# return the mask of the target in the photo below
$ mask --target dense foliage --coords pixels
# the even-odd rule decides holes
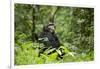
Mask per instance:
[[[15,60],[15,65],[32,64],[37,64],[54,63],[73,62],[88,61],[92,61],[94,58],[94,10],[93,8],[89,8],[73,7],[66,7],[48,6],[42,5],[40,6],[24,4],[15,4],[15,9],[14,7],[15,13],[15,37],[14,35],[15,40],[15,44],[14,49],[15,57],[14,62]],[[55,14],[54,19],[54,20],[56,27],[56,33],[60,41],[63,45],[57,50],[58,51],[49,55],[45,54],[50,51],[49,47],[40,57],[38,56],[39,54],[40,49],[44,47],[45,46],[41,43],[36,42],[34,38],[34,33],[38,33],[43,30],[42,29],[43,25],[48,23],[48,20],[52,17],[54,12],[55,12],[57,8],[59,8]],[[57,59],[57,53],[59,53],[59,49],[61,48],[64,49],[65,55],[63,55],[63,59]]]

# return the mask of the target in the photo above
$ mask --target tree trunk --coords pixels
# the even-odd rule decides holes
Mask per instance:
[[[33,23],[32,36],[32,41],[34,42],[36,39],[35,26],[38,16],[37,14],[39,13],[38,10],[39,10],[39,6],[37,5],[33,5],[33,14],[32,12],[33,19]]]

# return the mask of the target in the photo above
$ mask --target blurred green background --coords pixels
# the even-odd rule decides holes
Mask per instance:
[[[93,61],[94,59],[94,9],[92,8],[74,7],[55,6],[38,5],[24,4],[17,4],[17,2],[14,6],[15,15],[15,29],[14,35],[15,33],[14,39],[15,37],[14,52],[14,56],[15,56],[14,60],[14,64],[17,65],[35,64],[39,64],[56,63],[74,62],[76,62]],[[44,54],[50,50],[46,50],[42,55],[41,53],[41,57],[38,57],[39,51],[40,51],[39,47],[43,48],[41,47],[45,46],[41,43],[40,44],[35,41],[34,40],[34,33],[38,33],[38,32],[42,31],[42,29],[43,25],[48,23],[48,21],[52,16],[52,14],[57,10],[55,9],[59,8],[55,14],[54,21],[56,26],[56,30],[55,30],[58,37],[60,41],[64,46],[61,47],[65,50],[65,54],[63,57],[63,59],[56,59],[57,57],[57,52],[53,53],[49,55],[46,54]],[[32,39],[33,37],[33,41]]]

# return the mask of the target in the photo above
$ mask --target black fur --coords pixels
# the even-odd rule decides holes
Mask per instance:
[[[58,48],[60,46],[60,42],[57,36],[56,35],[54,29],[53,32],[50,32],[50,29],[48,27],[52,25],[53,27],[54,25],[55,24],[50,24],[48,25],[47,25],[43,27],[43,30],[38,37],[39,42],[41,42],[47,47],[48,46],[52,46],[52,48]],[[40,40],[39,41],[39,39],[40,39]]]

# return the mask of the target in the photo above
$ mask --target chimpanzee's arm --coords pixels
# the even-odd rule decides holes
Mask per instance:
[[[60,41],[56,35],[57,34],[54,34],[55,40],[58,42],[59,46],[63,46],[63,45]]]

